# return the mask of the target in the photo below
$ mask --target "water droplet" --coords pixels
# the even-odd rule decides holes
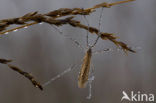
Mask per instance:
[[[138,47],[140,46],[136,47],[136,49],[141,50],[142,48],[143,47]]]
[[[41,23],[43,22],[39,23],[40,25],[44,23]]]
[[[109,51],[115,51],[111,48],[109,48]]]
[[[95,76],[93,76],[88,79],[89,81],[93,81],[95,78]]]
[[[40,86],[36,85],[34,86],[37,88]]]
[[[8,34],[10,32],[6,32],[3,34]]]
[[[117,51],[121,51],[121,48],[117,48]]]
[[[28,28],[26,25],[24,28]]]
[[[15,29],[14,32],[18,31],[18,29]]]

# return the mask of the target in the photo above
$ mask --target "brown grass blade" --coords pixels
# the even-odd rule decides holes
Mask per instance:
[[[13,70],[24,76],[31,81],[31,82],[35,87],[41,89],[39,90],[43,90],[43,88],[41,84],[35,80],[35,79],[32,75],[28,73],[23,71],[17,67],[12,65],[8,64],[8,67]]]
[[[10,62],[12,62],[12,60],[2,59],[0,59],[0,63],[2,64],[6,64]]]

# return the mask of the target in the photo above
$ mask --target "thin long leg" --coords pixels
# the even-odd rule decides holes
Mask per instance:
[[[113,49],[109,48],[105,48],[107,49],[99,50],[92,53],[94,54],[98,54],[106,52],[113,51]]]
[[[50,79],[50,80],[43,84],[43,88],[44,87],[48,85],[54,81],[60,78],[61,77],[75,68],[81,64],[73,64],[72,66],[65,70],[61,73]],[[78,41],[73,39],[74,38],[68,37],[65,35],[63,33],[59,28],[54,25],[51,25],[54,29],[58,31],[60,35],[64,36],[65,38],[69,39],[73,42],[84,51],[84,49]],[[81,61],[82,61],[82,60],[81,59]]]
[[[104,10],[103,6],[100,14],[99,23],[98,28],[100,29],[98,30],[101,31],[101,22],[103,14],[103,8]],[[99,39],[101,36],[100,31],[98,34],[98,36],[95,41],[94,44],[90,47],[94,47],[97,43]]]
[[[50,25],[59,32],[59,34],[68,39],[75,43],[76,45],[84,51],[85,50],[83,46],[76,40],[63,34],[63,33],[59,28],[54,25]]]
[[[89,89],[89,93],[87,97],[85,98],[90,99],[92,98],[92,83],[95,77],[96,76],[93,76],[89,78],[88,83]]]
[[[89,88],[88,86],[89,90],[89,93],[87,97],[85,98],[90,99],[92,98],[92,83],[95,78],[94,73],[95,68],[94,67],[92,63],[91,62],[91,66],[90,77],[88,80],[88,84]]]
[[[86,40],[87,44],[87,48],[89,45],[89,31],[88,29],[87,31]],[[89,26],[89,21],[87,19],[85,15],[84,16],[85,21],[86,20],[88,27],[89,30],[90,24]]]
[[[123,49],[118,47],[119,48],[107,48],[102,50],[94,51],[92,53],[93,55],[98,54],[99,54],[111,51],[111,52],[114,51],[123,51]],[[133,50],[138,51],[142,50],[143,49],[139,46],[134,46],[136,47],[131,47]]]
[[[67,73],[73,70],[78,66],[80,65],[78,64],[73,64],[72,66],[65,70],[61,73],[57,75],[54,77],[53,77],[45,83],[44,82],[43,87],[47,86],[48,85],[58,79],[63,76]]]

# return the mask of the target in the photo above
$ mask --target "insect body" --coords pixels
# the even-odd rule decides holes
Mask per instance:
[[[83,64],[82,64],[80,73],[78,79],[78,87],[80,88],[84,88],[86,85],[86,81],[87,83],[88,79],[90,68],[92,53],[92,49],[90,48],[89,48],[86,53],[83,59]]]

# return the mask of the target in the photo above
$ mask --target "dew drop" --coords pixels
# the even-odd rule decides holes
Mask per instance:
[[[34,86],[37,88],[40,86],[36,85]]]
[[[18,29],[15,29],[14,32],[18,31]]]
[[[121,48],[117,48],[117,51],[121,51],[122,49]]]
[[[7,34],[6,35],[10,32],[6,32],[3,34]]]
[[[136,49],[141,50],[142,48],[143,47],[138,47],[140,46],[136,47]]]
[[[24,29],[25,27],[25,29],[29,27],[25,26]]]
[[[39,23],[40,25],[44,23],[41,23],[43,22]]]
[[[110,52],[115,51],[111,48],[110,47],[108,51],[112,51]]]

